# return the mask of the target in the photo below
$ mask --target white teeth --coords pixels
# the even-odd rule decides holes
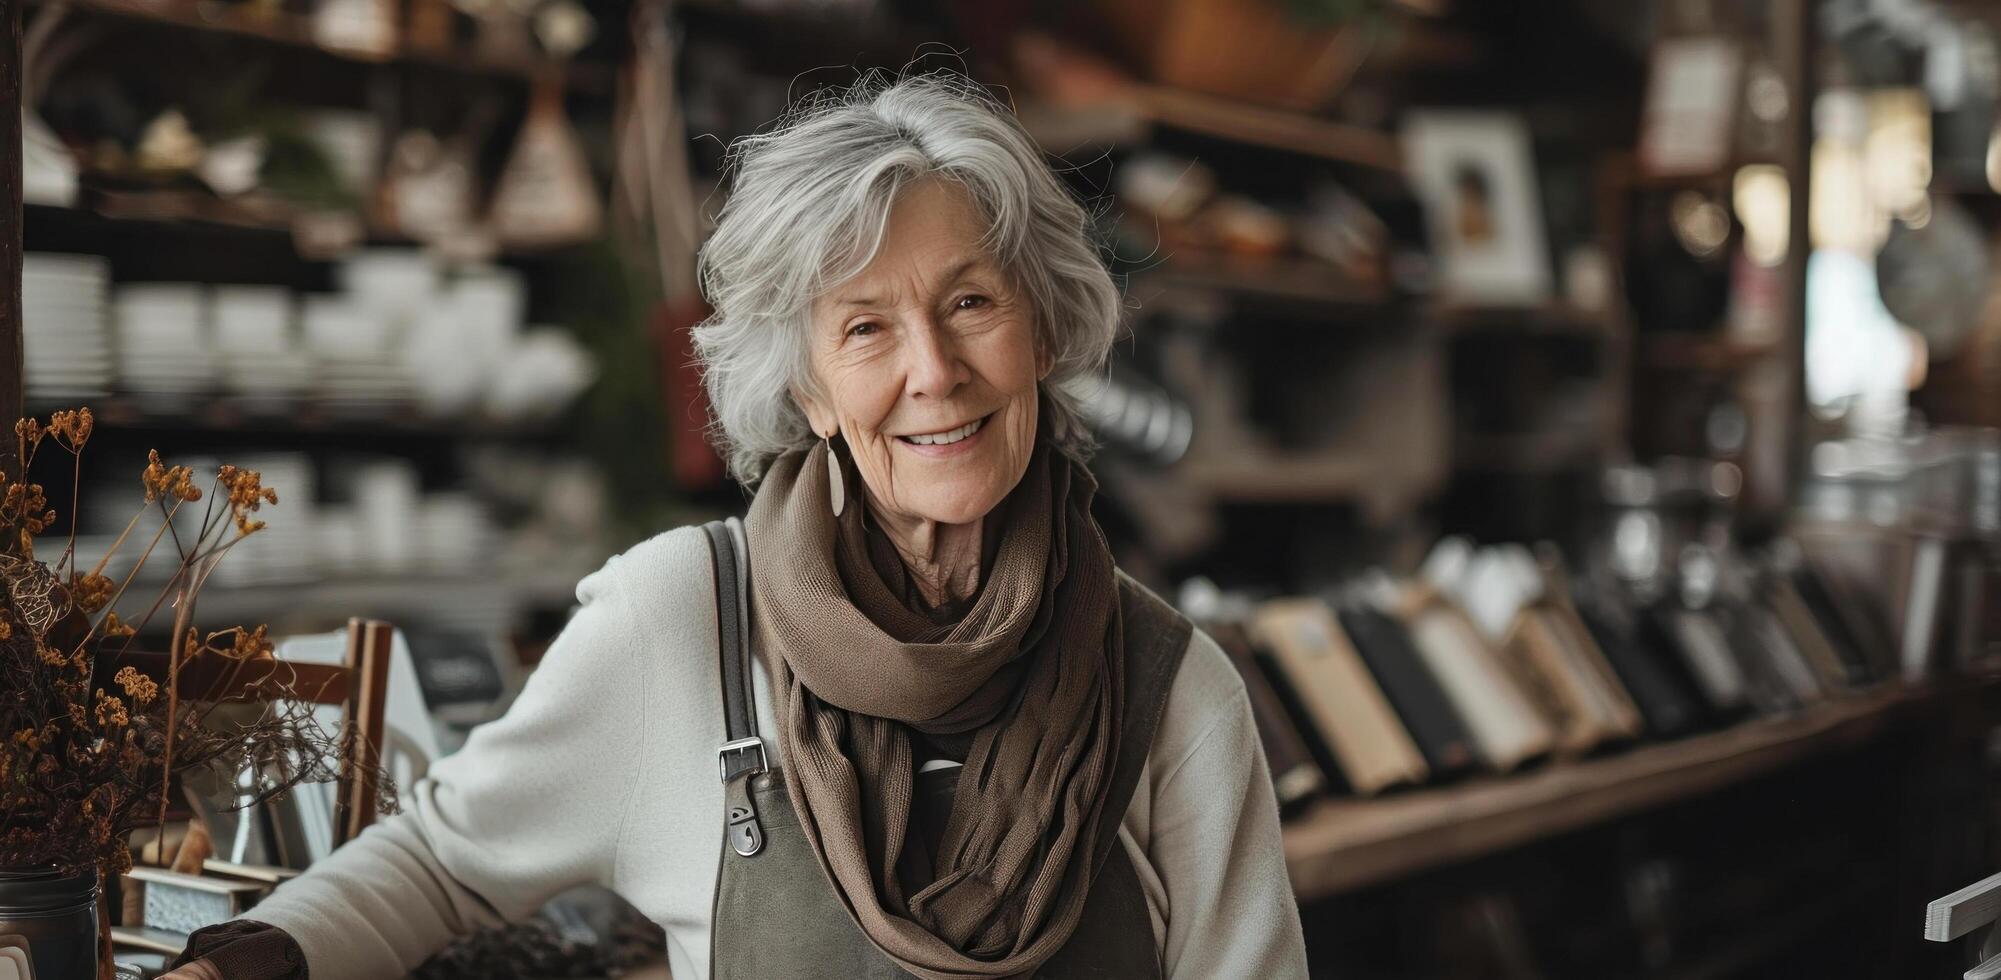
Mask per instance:
[[[985,420],[979,419],[958,428],[942,433],[926,435],[914,435],[905,437],[909,442],[919,445],[943,445],[955,443],[977,432]]]

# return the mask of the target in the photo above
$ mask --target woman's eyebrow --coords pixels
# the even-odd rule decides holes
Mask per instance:
[[[986,256],[973,255],[956,260],[936,281],[943,283],[947,283],[957,280],[969,270],[986,262]],[[834,300],[834,305],[842,308],[863,307],[880,305],[883,301],[874,295],[867,296],[837,296]]]

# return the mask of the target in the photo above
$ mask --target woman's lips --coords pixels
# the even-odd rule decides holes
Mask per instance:
[[[996,413],[991,413],[981,419],[979,428],[970,435],[951,444],[917,444],[899,436],[894,440],[903,448],[929,458],[947,458],[971,452],[981,444],[991,425]]]

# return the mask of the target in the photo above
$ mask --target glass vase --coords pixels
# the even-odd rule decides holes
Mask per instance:
[[[98,977],[97,871],[91,870],[66,876],[50,868],[0,869],[0,978],[32,978],[38,980]]]

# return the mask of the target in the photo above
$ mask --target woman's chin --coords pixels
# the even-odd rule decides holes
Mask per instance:
[[[989,479],[972,479],[960,480],[944,479],[926,485],[917,493],[899,502],[904,513],[929,521],[955,525],[971,523],[987,515],[1005,498],[1008,488],[999,486],[997,481]],[[906,483],[905,490],[911,489]]]
[[[979,520],[992,511],[1003,495],[983,496],[976,498],[954,497],[933,502],[926,502],[913,509],[914,513],[925,520],[951,525],[963,525]]]

